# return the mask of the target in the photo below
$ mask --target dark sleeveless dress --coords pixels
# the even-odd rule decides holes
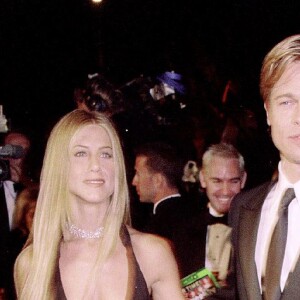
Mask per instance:
[[[122,242],[126,249],[128,261],[129,275],[127,290],[126,296],[125,300],[150,300],[151,298],[149,294],[146,282],[135,256],[133,250],[129,233],[125,225],[123,225],[120,231],[120,235]],[[67,300],[63,289],[59,270],[59,266],[57,264],[55,278],[56,300]]]

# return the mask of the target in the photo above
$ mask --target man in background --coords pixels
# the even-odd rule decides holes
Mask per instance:
[[[135,186],[137,193],[141,202],[153,204],[152,212],[149,218],[146,220],[145,225],[141,230],[147,232],[156,234],[166,238],[173,242],[176,248],[177,243],[174,239],[175,233],[184,219],[188,206],[187,202],[181,197],[180,190],[181,179],[183,172],[183,163],[174,148],[169,144],[162,142],[151,142],[139,146],[135,151],[135,174],[132,181],[133,186]]]
[[[229,267],[231,251],[231,229],[227,225],[227,218],[232,199],[238,194],[245,185],[247,175],[245,169],[244,159],[234,146],[224,143],[212,145],[206,150],[202,158],[202,165],[200,169],[199,179],[202,187],[205,191],[204,195],[205,199],[199,199],[199,201],[208,203],[188,219],[184,228],[178,232],[180,236],[177,239],[181,238],[181,243],[177,253],[178,263],[180,268],[181,276],[184,277],[204,267],[211,271],[222,286],[227,286],[226,280]]]
[[[8,263],[9,251],[9,234],[12,229],[12,224],[16,198],[18,194],[22,189],[24,187],[29,184],[30,180],[25,171],[27,154],[31,145],[29,137],[23,133],[15,131],[11,131],[6,134],[4,138],[4,145],[20,146],[23,150],[19,157],[8,156],[2,159],[3,167],[6,160],[9,164],[9,171],[6,177],[1,178],[0,183],[0,295],[6,295],[7,299],[10,299],[10,294],[13,283],[9,281],[9,267]]]

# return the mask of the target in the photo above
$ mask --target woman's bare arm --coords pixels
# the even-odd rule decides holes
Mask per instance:
[[[17,296],[19,296],[20,292],[23,288],[27,277],[29,272],[29,268],[30,262],[32,258],[32,246],[29,246],[22,251],[17,258],[14,267],[14,280]]]
[[[182,292],[179,274],[177,264],[168,241],[160,237],[154,235],[131,231],[131,234],[134,250],[141,269],[146,280],[148,287],[151,291],[153,300],[183,300],[185,299]]]

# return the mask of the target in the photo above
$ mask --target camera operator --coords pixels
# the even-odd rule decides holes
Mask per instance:
[[[17,155],[13,155],[8,154],[2,157],[0,152],[1,171],[0,180],[0,299],[12,299],[10,296],[10,292],[13,287],[13,283],[10,281],[9,272],[9,235],[12,228],[12,223],[15,206],[15,201],[18,194],[30,181],[27,177],[25,170],[27,155],[31,145],[29,137],[25,133],[14,131],[9,131],[4,138],[4,147],[0,148],[3,149],[6,145],[10,145],[13,147],[22,147],[22,153]],[[7,165],[7,171],[5,168]]]
[[[107,115],[111,117],[121,112],[125,109],[123,96],[121,92],[113,86],[113,84],[106,79],[103,74],[96,73],[92,74],[89,74],[87,79],[82,87],[78,87],[74,89],[74,100],[76,104],[77,108],[82,109],[89,111],[98,111]]]

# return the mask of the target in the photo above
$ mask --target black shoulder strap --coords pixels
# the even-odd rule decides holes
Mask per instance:
[[[145,279],[141,271],[138,263],[135,256],[132,245],[129,232],[126,226],[122,225],[120,232],[120,235],[122,242],[126,249],[128,262],[128,283],[126,296],[125,300],[150,300],[150,297]]]

